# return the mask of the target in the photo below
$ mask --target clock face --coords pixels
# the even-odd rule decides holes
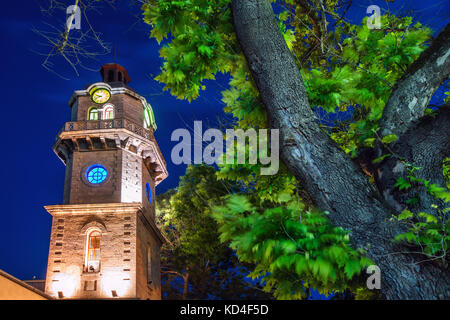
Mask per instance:
[[[107,89],[102,88],[95,90],[92,94],[92,99],[95,103],[100,104],[106,103],[110,98],[111,96],[110,92]]]

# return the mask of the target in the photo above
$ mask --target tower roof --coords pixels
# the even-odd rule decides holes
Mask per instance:
[[[125,68],[120,65],[116,63],[107,63],[102,66],[100,70],[100,73],[102,77],[103,82],[109,83],[114,82],[124,82],[122,83],[127,84],[130,82],[130,78]]]

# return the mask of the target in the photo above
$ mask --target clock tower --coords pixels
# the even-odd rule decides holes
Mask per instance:
[[[53,149],[66,166],[64,183],[63,204],[44,206],[52,216],[52,226],[47,269],[45,293],[61,299],[101,299],[105,298],[142,299],[161,299],[160,272],[160,247],[165,240],[155,223],[155,206],[154,201],[155,187],[168,176],[166,164],[153,134],[157,127],[151,106],[144,98],[128,86],[130,79],[126,70],[120,65],[114,63],[101,66],[102,82],[93,83],[82,90],[75,91],[69,101],[71,112],[71,121],[65,123],[57,135]]]

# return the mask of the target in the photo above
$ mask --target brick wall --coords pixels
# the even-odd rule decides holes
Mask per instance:
[[[144,122],[144,114],[142,102],[138,99],[125,93],[119,94],[113,94],[110,99],[106,104],[111,104],[114,106],[115,118],[118,119],[125,118],[132,121],[137,124],[143,126]],[[99,109],[103,108],[104,104],[102,105],[96,104],[92,101],[90,96],[79,96],[77,101],[72,108],[72,121],[82,121],[87,120],[88,111],[90,107],[95,106]],[[74,119],[75,114],[76,114],[76,118]]]
[[[160,261],[160,247],[161,243],[156,240],[157,239],[154,233],[149,230],[148,225],[145,224],[143,219],[137,219],[137,227],[136,260],[137,264],[136,273],[136,288],[137,296],[142,299],[161,300],[161,284]],[[147,258],[147,252],[148,248],[150,253],[150,259]],[[148,263],[150,263],[151,272],[148,272]]]
[[[70,170],[71,178],[70,187],[68,192],[70,193],[69,199],[69,203],[73,204],[82,203],[98,203],[121,202],[121,182],[122,160],[122,150],[110,150],[88,151],[87,152],[77,151],[73,152],[73,158],[72,169]],[[93,164],[99,164],[105,167],[108,171],[108,175],[105,181],[98,185],[93,185],[87,182],[85,175],[87,169]]]
[[[136,298],[136,257],[137,215],[116,213],[110,214],[93,214],[73,214],[55,215],[53,218],[47,274],[46,291],[51,296],[58,297],[58,291],[63,292],[65,298],[113,298],[112,290],[116,290],[117,298]],[[101,240],[100,244],[101,252],[101,263],[99,272],[93,273],[83,270],[85,259],[87,240],[88,235],[93,229],[101,231]]]

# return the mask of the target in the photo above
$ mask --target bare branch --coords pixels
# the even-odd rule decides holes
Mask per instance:
[[[74,8],[68,17],[64,21],[63,26],[59,23],[42,23],[47,27],[46,30],[35,28],[31,29],[44,41],[41,45],[48,50],[47,53],[37,53],[45,57],[41,66],[64,79],[68,79],[54,70],[54,59],[62,58],[72,69],[78,76],[78,67],[89,69],[85,65],[85,61],[94,60],[99,56],[110,53],[110,46],[105,43],[101,38],[101,34],[95,30],[88,18],[88,12],[93,12],[98,11],[98,7],[101,2],[112,6],[115,0],[104,0],[100,1],[94,0],[73,0]],[[65,2],[57,0],[46,0],[46,6],[40,4],[41,11],[44,15],[56,20],[56,15],[63,11],[65,17],[68,6]],[[77,15],[82,16],[82,23],[83,27],[79,30],[72,29],[73,22]]]

